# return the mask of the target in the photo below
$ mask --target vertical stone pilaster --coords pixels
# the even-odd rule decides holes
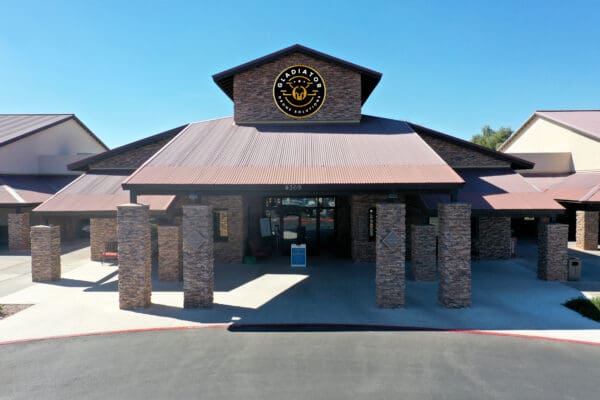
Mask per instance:
[[[108,242],[114,242],[118,241],[117,234],[117,218],[90,218],[90,241],[91,261],[102,261],[102,253],[105,249],[105,244]]]
[[[350,196],[351,240],[351,253],[353,262],[374,262],[376,259],[376,247],[375,242],[369,240],[369,209],[375,207],[378,202],[385,201],[387,195],[377,194],[355,194]]]
[[[60,254],[61,250],[60,233],[60,226],[51,226],[39,225],[31,227],[31,249],[32,271],[32,282],[47,282],[61,279],[61,263]]]
[[[183,278],[184,308],[210,308],[213,304],[214,282],[213,230],[212,207],[203,205],[184,205],[183,210]]]
[[[438,204],[439,229],[438,242],[438,269],[439,277],[438,298],[441,305],[447,308],[456,308],[469,307],[471,303],[471,229],[470,224],[471,208],[469,204],[458,203]]]
[[[476,220],[479,226],[479,257],[482,259],[509,259],[511,255],[511,217],[480,217]]]
[[[538,234],[538,265],[537,274],[539,279],[551,281],[566,281],[568,277],[568,225],[564,224],[540,224]]]
[[[411,239],[411,261],[413,278],[417,281],[434,281],[436,278],[436,240],[435,227],[432,225],[412,225],[411,230],[412,234]]]
[[[151,282],[151,236],[148,206],[137,204],[124,204],[117,207],[118,213],[118,241],[119,263],[119,278],[118,282],[119,294],[119,304],[121,309],[129,309],[149,306],[151,302],[152,287]]]
[[[377,213],[376,244],[376,301],[379,308],[393,308],[405,306],[405,243],[406,227],[405,223],[406,215],[405,204],[397,203],[381,203],[376,205]]]
[[[8,213],[8,247],[10,251],[23,250],[30,249],[30,213]]]
[[[178,281],[182,275],[181,233],[181,226],[163,226],[159,225],[157,228],[158,242],[158,270],[159,280],[164,281]]]
[[[598,248],[599,211],[588,211],[576,210],[576,247],[585,250],[597,250]]]

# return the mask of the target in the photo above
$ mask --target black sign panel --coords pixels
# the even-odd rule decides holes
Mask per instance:
[[[301,65],[294,65],[283,70],[275,80],[273,88],[273,94],[275,102],[279,109],[285,114],[294,118],[305,118],[314,115],[324,103],[326,94],[325,82],[318,72],[314,69],[310,67]]]

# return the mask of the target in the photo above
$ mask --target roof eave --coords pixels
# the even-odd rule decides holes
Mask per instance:
[[[59,120],[37,128],[10,139],[0,143],[0,147],[2,147],[23,139],[32,135],[63,123],[71,119],[77,120],[74,114],[67,114],[65,117]],[[82,124],[81,122],[82,126],[85,126]]]

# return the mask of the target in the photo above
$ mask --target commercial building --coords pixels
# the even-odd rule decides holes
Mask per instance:
[[[562,222],[569,223],[569,240],[575,240],[577,248],[595,251],[598,247],[600,198],[600,110],[558,110],[556,111],[536,111],[498,150],[536,163],[533,169],[520,171],[528,182],[562,204],[566,210],[565,214],[559,218]]]
[[[419,280],[439,279],[439,302],[446,307],[470,306],[471,254],[483,258],[509,258],[511,253],[511,217],[526,215],[540,218],[540,277],[560,280],[553,271],[566,269],[566,231],[562,225],[547,224],[549,218],[563,212],[563,207],[527,183],[515,170],[531,169],[535,164],[514,156],[494,151],[410,122],[364,115],[360,111],[380,80],[382,74],[299,45],[295,45],[212,76],[215,82],[233,102],[234,116],[194,123],[71,165],[75,169],[85,169],[86,173],[35,210],[44,214],[77,213],[104,221],[91,226],[110,226],[111,240],[118,240],[120,305],[123,309],[150,305],[151,221],[157,225],[159,274],[167,279],[183,278],[184,307],[203,307],[212,305],[214,285],[213,263],[241,262],[246,255],[287,254],[292,243],[306,243],[309,259],[327,253],[361,262],[376,263],[376,303],[382,307],[404,306],[405,261],[411,258],[412,276]],[[136,160],[121,168],[117,165],[124,160]],[[88,201],[77,202],[78,196],[90,196]],[[110,181],[105,187],[93,180]],[[101,207],[97,198],[107,199]],[[128,193],[130,204],[123,204]]]
[[[61,226],[63,237],[73,237],[80,223],[77,219],[63,220],[42,220],[31,214],[31,210],[72,181],[78,173],[67,169],[67,164],[93,154],[104,152],[108,149],[74,114],[0,114],[0,247],[8,246],[9,250],[25,250],[29,248],[29,229],[31,223],[53,223]]]

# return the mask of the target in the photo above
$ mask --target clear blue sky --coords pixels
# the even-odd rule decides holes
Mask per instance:
[[[363,109],[363,113],[411,121],[468,139],[484,125],[518,127],[535,109],[600,109],[600,1],[344,1],[340,2],[306,1],[72,1],[1,1],[0,28],[0,113],[74,113],[111,147],[117,146],[189,122],[231,115],[234,106],[212,81],[213,74],[296,43],[301,44],[384,73],[382,79]]]

